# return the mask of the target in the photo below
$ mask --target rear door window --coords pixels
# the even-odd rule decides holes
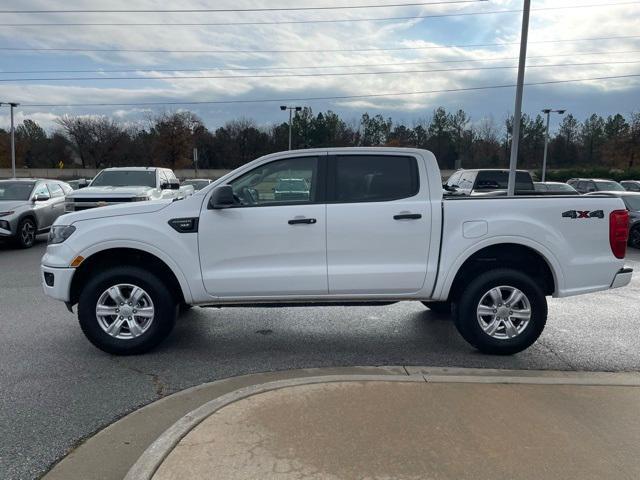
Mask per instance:
[[[419,181],[417,161],[414,157],[385,155],[344,155],[333,158],[332,169],[334,173],[330,185],[330,199],[342,203],[373,202],[389,201],[412,197],[418,193],[419,187]]]

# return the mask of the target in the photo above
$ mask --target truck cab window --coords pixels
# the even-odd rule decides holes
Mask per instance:
[[[314,157],[304,157],[275,161],[258,167],[230,182],[235,196],[242,206],[251,206],[308,203],[316,202],[317,190],[317,179],[318,159]]]
[[[417,194],[419,189],[418,172],[416,159],[412,157],[390,156],[353,155],[336,157],[335,178],[335,200],[345,203],[387,201],[411,197]]]

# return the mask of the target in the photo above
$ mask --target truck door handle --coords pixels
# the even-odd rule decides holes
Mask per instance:
[[[290,225],[303,224],[314,224],[318,221],[314,218],[296,218],[288,221],[289,226]]]
[[[399,215],[394,215],[394,220],[410,220],[421,219],[423,215],[419,214],[397,214]]]

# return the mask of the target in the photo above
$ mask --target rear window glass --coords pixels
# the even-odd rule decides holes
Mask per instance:
[[[624,191],[624,189],[621,185],[616,182],[612,181],[595,181],[596,186],[599,191]]]
[[[336,160],[335,199],[341,202],[363,202],[386,201],[414,196],[419,190],[417,163],[414,157],[390,156],[382,155],[378,156],[368,155],[354,156],[339,156]]]
[[[506,171],[480,171],[475,182],[474,190],[483,190],[508,189],[508,179],[509,173]],[[533,182],[532,182],[530,174],[526,172],[516,172],[516,190],[534,190]]]

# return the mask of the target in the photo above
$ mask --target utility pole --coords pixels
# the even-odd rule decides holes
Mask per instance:
[[[289,110],[289,127],[288,146],[288,150],[292,150],[292,127],[293,111],[298,112],[302,110],[302,107],[298,106],[280,106],[280,110],[283,111]]]
[[[555,110],[549,109],[543,109],[542,112],[546,114],[546,124],[545,139],[544,150],[542,171],[541,180],[543,182],[545,182],[546,176],[547,154],[549,137],[549,133],[550,113],[557,113],[561,115],[565,113],[564,109]]]
[[[197,147],[194,147],[193,150],[193,160],[195,172],[195,178],[198,178],[198,151]]]
[[[520,50],[514,113],[512,140],[507,195],[510,196],[515,196],[515,184],[520,131],[522,100],[525,69],[529,20],[530,8],[530,0],[524,0],[522,22]]]
[[[10,127],[11,145],[12,171],[12,177],[16,179],[16,173],[15,150],[15,139],[14,116],[14,108],[18,106],[20,103],[10,102],[0,102],[0,106],[5,105],[10,105],[10,121],[11,129]]]

